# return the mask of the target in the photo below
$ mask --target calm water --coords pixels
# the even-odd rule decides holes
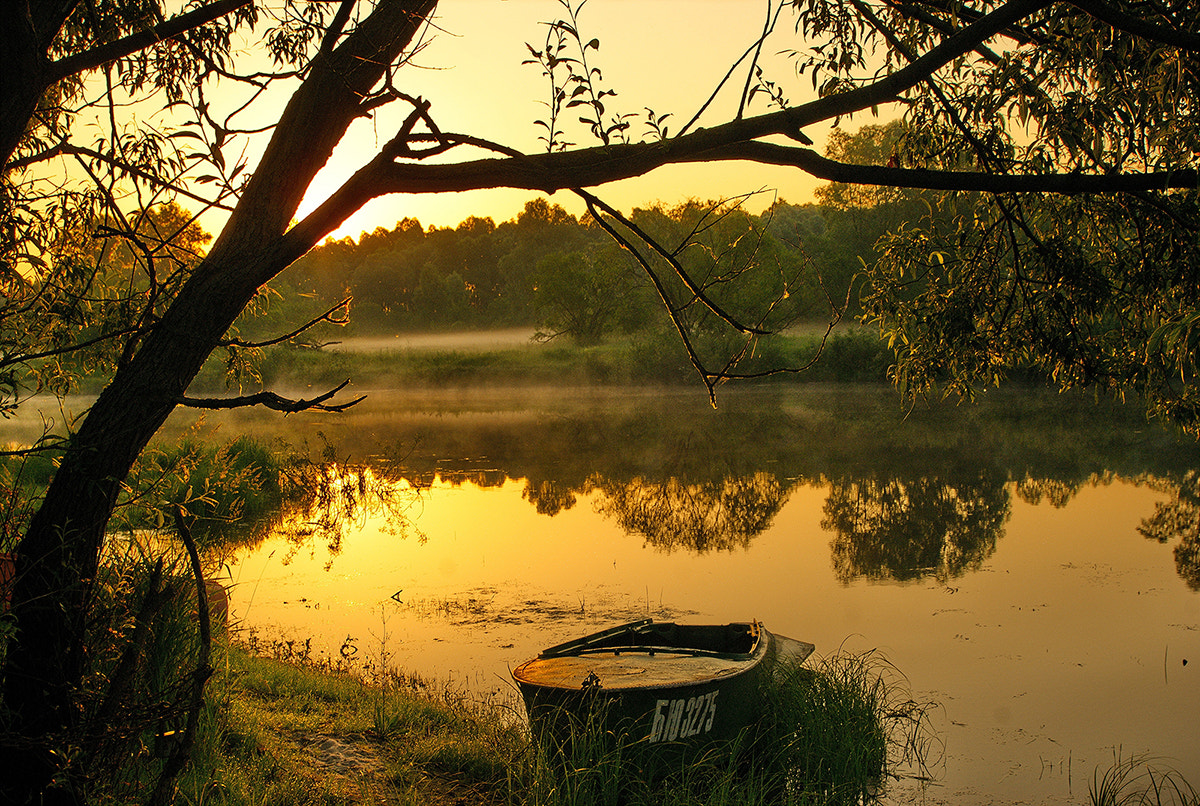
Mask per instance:
[[[543,647],[594,628],[647,615],[698,622],[761,619],[770,629],[817,644],[818,653],[877,649],[906,675],[916,698],[939,702],[933,718],[944,753],[932,771],[938,780],[921,792],[911,782],[896,789],[893,799],[932,802],[1083,802],[1093,771],[1120,755],[1153,754],[1200,784],[1200,491],[1200,450],[1126,413],[1063,397],[1000,396],[971,408],[901,411],[889,390],[813,389],[727,394],[714,412],[696,391],[448,390],[424,394],[377,393],[348,415],[288,417],[242,412],[220,419],[220,433],[284,434],[371,467],[375,485],[390,490],[386,503],[366,484],[360,506],[323,533],[299,538],[295,527],[319,513],[297,514],[270,538],[228,560],[236,621],[264,642],[311,640],[312,652],[337,657],[340,650],[481,691],[509,690],[508,671]]]

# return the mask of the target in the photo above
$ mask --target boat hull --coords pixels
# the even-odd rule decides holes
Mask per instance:
[[[599,731],[629,747],[665,760],[705,749],[717,742],[732,740],[761,717],[760,686],[782,647],[801,660],[812,650],[811,645],[776,637],[756,623],[688,626],[644,620],[553,647],[514,670],[513,675],[523,696],[535,738],[566,748],[588,731]]]

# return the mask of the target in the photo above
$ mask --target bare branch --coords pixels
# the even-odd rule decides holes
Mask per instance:
[[[675,255],[660,244],[649,234],[609,205],[586,191],[575,189],[575,193],[588,202],[589,208],[597,207],[619,222],[633,233],[671,266],[674,272],[700,302],[722,320],[738,331],[746,334],[765,335],[768,331],[744,325],[727,313],[709,297],[705,294],[704,289],[697,285],[677,259]]]
[[[338,38],[343,31],[357,0],[341,0],[338,10],[326,31],[319,49],[321,53],[326,54],[331,52]]]
[[[590,194],[578,191],[585,202],[594,220],[623,248],[632,255],[651,280],[688,355],[690,362],[699,375],[707,390],[710,403],[715,405],[715,384],[694,347],[681,318],[679,308],[675,306],[664,284],[646,257],[601,214],[601,209],[596,205],[600,200]]]
[[[341,412],[355,405],[365,399],[365,395],[343,404],[329,405],[324,404],[349,384],[349,379],[321,396],[307,400],[291,400],[271,392],[261,392],[256,394],[231,398],[210,398],[206,399],[181,397],[174,402],[185,407],[215,410],[248,407],[256,405],[262,405],[269,409],[286,413],[292,413],[309,410]]]
[[[246,342],[239,339],[222,340],[217,346],[233,346],[247,348],[260,348],[274,345],[289,341],[299,335],[314,327],[321,322],[327,322],[335,324],[345,324],[344,321],[332,318],[334,313],[347,307],[351,301],[352,297],[348,297],[319,316],[309,321],[292,332],[264,342]]]
[[[180,742],[173,747],[161,771],[155,788],[148,803],[152,806],[166,806],[174,801],[174,782],[189,760],[204,703],[205,684],[214,672],[211,663],[211,616],[206,586],[197,548],[185,519],[183,508],[176,503],[174,513],[177,530],[188,554],[191,569],[196,588],[197,619],[199,628],[199,645],[196,666],[191,676],[191,702],[187,712],[187,719]]]

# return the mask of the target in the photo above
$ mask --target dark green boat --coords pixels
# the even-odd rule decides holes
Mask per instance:
[[[577,723],[593,712],[601,712],[604,729],[633,743],[687,749],[734,737],[759,717],[758,686],[777,660],[785,656],[799,664],[813,651],[813,645],[770,633],[757,622],[716,625],[686,625],[645,619],[616,627],[551,647],[512,672],[524,699],[534,734],[561,739],[573,721]]]

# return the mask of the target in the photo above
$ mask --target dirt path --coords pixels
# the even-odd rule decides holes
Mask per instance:
[[[288,737],[312,763],[310,768],[312,781],[337,797],[344,798],[348,803],[377,805],[428,804],[432,806],[464,806],[483,803],[479,792],[457,785],[452,781],[426,774],[414,775],[415,781],[400,780],[390,771],[386,758],[388,747],[363,734],[336,735],[326,734],[294,734]]]

